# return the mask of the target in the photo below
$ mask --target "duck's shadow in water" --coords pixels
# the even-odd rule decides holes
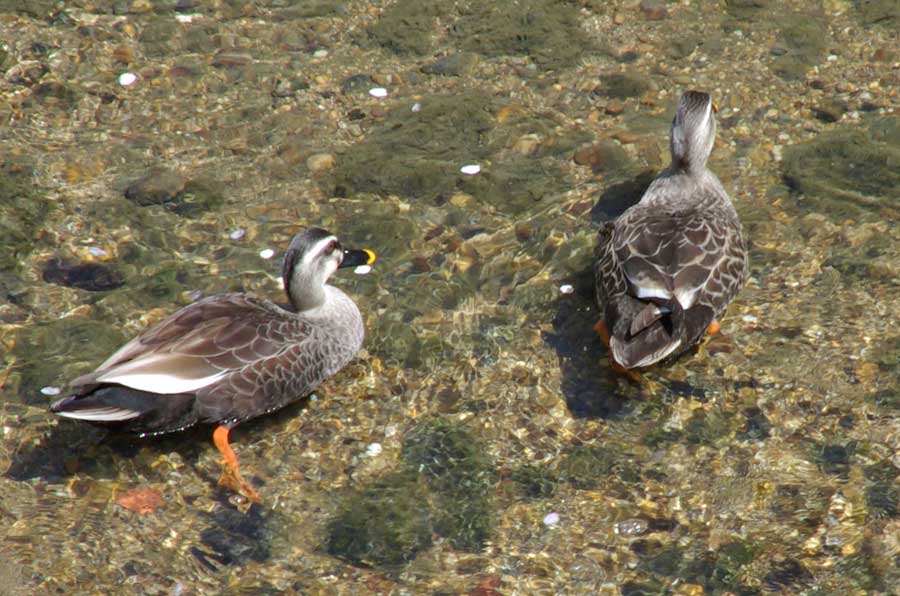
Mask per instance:
[[[607,349],[600,340],[594,328],[601,316],[596,304],[593,267],[591,262],[569,280],[574,289],[574,293],[560,297],[557,312],[553,322],[554,331],[545,335],[544,340],[557,351],[562,373],[562,388],[570,411],[575,417],[598,418],[618,418],[626,416],[633,408],[629,403],[631,392],[622,392],[627,383],[609,365]],[[656,175],[651,171],[646,171],[633,178],[612,186],[605,190],[591,209],[591,220],[594,224],[614,220],[633,204],[637,203]]]
[[[557,312],[553,322],[553,332],[545,334],[544,340],[557,351],[562,377],[561,388],[572,416],[586,418],[623,418],[633,409],[629,404],[629,396],[622,392],[622,382],[608,364],[607,350],[594,329],[599,313],[594,298],[593,266],[589,266],[569,280],[575,291],[558,299]]]
[[[156,476],[151,464],[161,455],[174,452],[204,480],[220,491],[225,491],[217,486],[220,469],[218,465],[199,465],[202,455],[215,450],[212,440],[214,425],[202,424],[180,431],[156,436],[140,437],[134,434],[96,427],[83,422],[62,419],[27,447],[17,449],[10,457],[10,466],[3,475],[13,480],[24,481],[39,479],[49,483],[61,483],[77,474],[96,479],[112,480],[120,479],[129,473],[122,469],[122,461],[133,461],[135,483],[139,482],[139,477],[152,478]],[[300,415],[308,402],[308,398],[304,398],[271,414],[242,423],[231,432],[231,442],[241,459],[241,446],[250,444],[267,433],[278,432],[293,418]],[[252,475],[253,466],[247,465],[248,481],[258,488],[265,483]],[[139,457],[141,449],[149,449],[151,457]],[[48,422],[55,416],[47,411]],[[229,495],[223,492],[226,500]]]

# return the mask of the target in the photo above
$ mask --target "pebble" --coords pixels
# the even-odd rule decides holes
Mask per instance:
[[[222,68],[235,68],[247,65],[253,61],[253,57],[249,54],[241,52],[226,50],[219,50],[214,56],[211,63],[213,67]]]
[[[522,155],[530,155],[536,151],[540,144],[540,137],[534,133],[524,135],[515,142],[512,148],[514,151]]]
[[[467,175],[474,175],[478,174],[481,170],[481,166],[476,164],[469,164],[461,167],[460,172]]]
[[[648,530],[648,522],[645,520],[637,518],[632,518],[617,523],[614,528],[615,534],[626,536],[632,536],[642,534]]]
[[[560,517],[559,513],[555,512],[551,512],[544,516],[543,520],[543,524],[548,527],[552,527],[558,525],[560,522]]]
[[[376,87],[369,90],[369,95],[376,98],[383,98],[387,97],[388,93],[387,89],[380,87]]]
[[[323,58],[328,56],[328,51],[324,49],[318,49],[313,52],[313,57],[318,58]]]
[[[335,159],[334,155],[327,153],[318,153],[309,156],[306,161],[306,165],[310,172],[315,173],[320,173],[332,169],[335,164]]]
[[[43,394],[49,396],[55,396],[61,394],[61,388],[53,386],[46,386],[40,389],[40,391]]]
[[[559,289],[561,294],[568,295],[574,293],[574,289],[573,285],[569,284],[562,284]]]
[[[647,20],[662,20],[667,16],[668,12],[666,6],[658,0],[642,0],[640,4],[640,9]]]
[[[373,457],[377,456],[381,454],[383,450],[381,443],[373,442],[367,446],[365,454],[368,457]]]
[[[358,275],[365,275],[371,272],[372,268],[370,265],[359,265],[354,269],[354,273]]]
[[[622,101],[616,100],[610,100],[605,107],[605,112],[609,115],[616,115],[621,114],[624,110],[624,105]]]
[[[134,73],[126,72],[119,75],[118,82],[121,86],[125,87],[133,85],[137,81],[137,77]]]
[[[236,241],[241,239],[245,236],[245,232],[246,233],[244,229],[238,229],[233,231],[229,234],[229,238]]]
[[[812,111],[816,118],[823,122],[832,123],[839,121],[848,110],[847,104],[841,100],[831,99],[826,99],[818,105],[813,107]]]
[[[88,248],[89,254],[96,257],[100,257],[108,255],[107,251],[99,247],[92,246]]]
[[[268,248],[261,251],[260,250],[259,256],[264,259],[269,259],[273,257],[275,253],[273,249]]]
[[[421,111],[421,105],[418,101],[411,106],[411,111],[416,113]]]

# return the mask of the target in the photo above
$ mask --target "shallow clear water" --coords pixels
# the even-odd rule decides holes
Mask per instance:
[[[891,593],[900,582],[899,298],[900,12],[895,2],[615,2],[423,3],[401,2],[101,3],[1,2],[0,101],[0,290],[0,429],[0,593],[311,593],[628,594]],[[220,464],[207,427],[146,441],[51,417],[46,407],[68,380],[93,368],[124,340],[201,295],[244,290],[280,299],[280,257],[292,234],[312,224],[380,253],[372,274],[340,273],[332,280],[360,304],[369,334],[360,357],[306,400],[234,431],[234,446],[265,503],[248,509],[216,484]],[[595,225],[633,203],[668,157],[667,132],[675,100],[686,87],[707,90],[719,104],[719,134],[710,165],[730,191],[751,242],[751,279],[723,319],[723,333],[669,367],[650,368],[639,383],[616,375],[594,330],[591,268]],[[134,493],[162,497],[145,515],[128,508]]]

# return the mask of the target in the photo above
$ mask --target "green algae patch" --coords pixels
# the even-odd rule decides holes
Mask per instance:
[[[727,13],[738,19],[745,20],[754,20],[758,18],[762,18],[769,14],[769,9],[774,0],[725,0],[725,8]]]
[[[504,211],[516,213],[548,194],[565,190],[566,181],[561,165],[548,156],[565,151],[583,138],[579,135],[555,134],[556,123],[550,119],[529,114],[520,108],[502,105],[491,97],[475,94],[435,96],[422,101],[417,112],[404,103],[393,110],[383,125],[373,130],[367,139],[354,146],[339,158],[332,179],[334,196],[345,196],[360,193],[392,194],[414,199],[442,202],[460,191],[473,195],[475,199]],[[532,154],[525,155],[509,149],[519,138],[534,133],[545,139]],[[459,170],[467,164],[481,164],[481,173],[468,177]]]
[[[417,0],[402,0],[395,3],[383,13],[379,19],[368,31],[369,37],[380,46],[400,54],[409,54],[426,55],[433,49],[437,35],[438,18],[446,14],[449,10],[440,3],[421,2]]]
[[[612,73],[602,76],[600,84],[595,91],[595,93],[604,97],[618,99],[624,99],[642,96],[651,89],[651,85],[646,76],[636,72],[624,72],[620,73]]]
[[[433,512],[436,531],[449,540],[454,547],[462,550],[477,551],[482,548],[489,535],[491,524],[490,497],[491,487],[494,481],[493,473],[485,453],[485,448],[465,427],[437,418],[414,429],[403,445],[402,455],[406,465],[424,476],[438,505]]]
[[[880,25],[896,27],[900,21],[900,4],[895,0],[856,0],[854,3],[856,13],[859,19],[866,25]]]
[[[329,524],[326,549],[330,554],[357,564],[377,566],[393,566],[408,562],[421,550],[431,545],[432,523],[424,486],[417,481],[416,475],[408,472],[391,474],[347,497],[342,503],[337,514]]]
[[[785,80],[802,80],[811,67],[821,62],[827,49],[828,31],[824,21],[819,15],[797,14],[790,14],[783,17],[783,23],[779,38],[780,42],[778,50],[781,54],[774,59],[772,66],[773,72]]]
[[[429,197],[452,192],[459,177],[458,169],[465,163],[485,158],[488,152],[483,142],[484,135],[492,126],[493,101],[485,96],[474,94],[458,96],[437,96],[421,102],[421,110],[414,112],[404,105],[392,111],[384,125],[372,132],[368,139],[356,145],[338,160],[335,175],[335,194],[341,197],[349,193],[372,192],[410,197]]]
[[[46,198],[43,193],[35,189],[32,179],[32,167],[4,159],[0,167],[0,251],[3,255],[0,259],[0,271],[17,270],[20,259],[32,250],[35,234],[54,207],[54,203]]]
[[[900,196],[900,144],[889,123],[880,122],[878,130],[873,127],[873,135],[854,127],[844,127],[822,134],[810,141],[786,148],[782,167],[785,180],[792,189],[805,195],[807,200],[815,204],[818,210],[839,220],[860,216],[860,210],[897,210]]]
[[[112,326],[84,317],[67,317],[23,328],[17,339],[13,354],[20,366],[14,374],[18,375],[17,392],[25,403],[33,405],[47,405],[47,398],[39,393],[42,387],[55,385],[60,387],[73,378],[94,368],[124,342],[124,336]]]
[[[459,9],[459,17],[450,31],[450,37],[463,50],[477,52],[487,56],[516,55],[530,57],[541,69],[556,69],[573,65],[595,46],[579,25],[581,16],[575,3],[553,0],[520,0],[513,8],[505,3],[468,3]]]
[[[571,449],[562,459],[559,464],[559,477],[577,489],[595,489],[608,480],[603,477],[613,476],[627,483],[639,481],[639,474],[635,464],[629,455],[604,446],[580,445]]]
[[[524,465],[514,470],[511,475],[511,480],[517,484],[521,491],[526,497],[535,499],[542,498],[550,498],[555,494],[558,481],[556,474],[545,466],[537,465]]]
[[[399,54],[428,55],[442,42],[450,42],[455,48],[488,56],[527,56],[539,67],[546,70],[564,68],[575,64],[595,46],[579,25],[581,16],[576,4],[557,0],[520,0],[512,10],[504,3],[459,2],[447,4],[400,0],[385,11],[376,23],[368,29],[368,37],[376,44]]]
[[[390,567],[406,563],[431,544],[433,533],[443,537],[454,547],[463,551],[478,552],[483,548],[491,529],[491,497],[495,474],[485,454],[485,447],[465,427],[438,418],[424,422],[412,430],[404,442],[401,455],[403,460],[398,469],[345,497],[328,526],[325,549],[331,554],[356,564]]]

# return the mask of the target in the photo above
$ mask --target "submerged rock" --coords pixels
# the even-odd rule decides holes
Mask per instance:
[[[185,178],[179,174],[162,168],[152,168],[145,175],[131,183],[124,192],[125,197],[139,205],[143,206],[159,204],[174,200],[177,195],[183,191],[186,183]]]
[[[51,259],[45,264],[42,276],[45,282],[91,291],[108,291],[124,285],[124,278],[120,271],[110,264],[89,262],[72,264],[56,257]]]
[[[167,209],[179,215],[187,217],[195,217],[202,213],[217,207],[225,201],[219,184],[212,180],[188,180],[178,173],[161,168],[152,168],[144,176],[133,182],[125,189],[124,196],[139,206],[162,205]]]

